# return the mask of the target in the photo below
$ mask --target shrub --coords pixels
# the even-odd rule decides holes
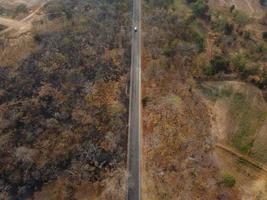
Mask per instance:
[[[198,0],[187,0],[185,1],[189,4],[196,2]]]
[[[262,84],[262,88],[266,88],[267,86],[267,75],[266,75],[264,76],[263,77]]]
[[[19,13],[24,13],[28,12],[28,8],[27,8],[26,4],[20,4],[16,7],[16,11],[14,12]]]
[[[148,0],[148,3],[152,4],[153,6],[164,7],[166,8],[167,7],[173,4],[174,2],[174,0]]]
[[[224,33],[228,35],[232,34],[232,33],[234,29],[234,25],[227,22],[224,27]]]
[[[235,11],[234,14],[234,19],[236,23],[240,26],[244,26],[249,22],[249,18],[247,14],[243,12],[239,11]]]
[[[261,20],[261,24],[266,25],[267,25],[267,12],[262,18]]]
[[[192,4],[192,9],[194,14],[198,16],[204,17],[207,13],[209,9],[207,2],[204,0],[198,0]]]
[[[235,178],[231,175],[227,174],[225,174],[223,178],[223,184],[227,187],[231,188],[235,186],[236,182]]]
[[[148,98],[150,97],[145,96],[147,97],[143,97],[142,100],[142,104],[145,108],[148,104],[150,99]]]
[[[172,42],[163,49],[163,53],[165,56],[170,57],[174,56],[176,52],[176,47],[178,43],[178,42],[177,40],[173,40]]]
[[[229,62],[227,60],[226,61],[224,57],[220,55],[216,55],[211,61],[211,65],[213,66],[215,73],[217,73],[221,71],[226,72],[228,72]]]
[[[260,66],[256,65],[251,67],[246,67],[243,71],[243,75],[246,77],[258,75],[261,73],[260,70]]]
[[[247,60],[245,56],[241,54],[237,53],[239,54],[235,54],[233,57],[233,58],[232,62],[235,68],[236,69],[240,71],[244,71],[245,67],[246,69]]]
[[[232,5],[230,8],[230,12],[232,13],[235,9],[235,5]]]
[[[256,49],[255,49],[257,53],[266,53],[267,51],[267,46],[263,43],[259,43],[261,44],[257,44]]]
[[[243,35],[244,39],[248,40],[251,39],[251,32],[247,31],[244,31]]]
[[[210,65],[205,68],[204,69],[204,74],[207,76],[211,76],[215,74],[215,72],[214,68]]]
[[[42,35],[40,33],[36,33],[34,36],[34,41],[38,43],[40,43],[42,40]]]
[[[205,48],[205,42],[204,38],[200,37],[198,39],[197,37],[196,43],[197,49],[199,53],[203,52]]]
[[[195,43],[197,50],[199,53],[204,51],[205,45],[205,41],[203,35],[202,35],[198,32],[192,32],[192,39]]]
[[[260,84],[258,85],[260,89],[261,88],[262,89],[267,88],[267,71],[264,71],[262,74],[262,80]]]
[[[262,33],[262,38],[265,40],[267,40],[267,31]]]

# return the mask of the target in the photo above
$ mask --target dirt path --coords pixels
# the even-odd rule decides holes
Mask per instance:
[[[20,22],[16,20],[11,19],[2,17],[0,17],[0,24],[4,26],[11,27],[15,27],[13,28],[18,27],[22,26],[22,22]]]
[[[0,35],[2,35],[8,32],[13,29],[18,30],[22,33],[24,33],[30,30],[32,26],[31,25],[32,20],[35,15],[50,1],[48,0],[46,1],[44,1],[39,7],[26,17],[21,20],[20,21],[6,18],[2,17],[0,17],[0,24],[9,27],[4,30],[0,32]]]
[[[267,166],[260,162],[255,160],[248,156],[240,153],[231,147],[223,144],[218,143],[215,145],[218,149],[219,148],[228,152],[229,153],[230,153],[235,156],[244,160],[251,164],[267,173]]]
[[[49,1],[50,0],[46,0],[48,1],[45,1],[34,11],[29,15],[20,21],[24,22],[29,20],[43,8]]]

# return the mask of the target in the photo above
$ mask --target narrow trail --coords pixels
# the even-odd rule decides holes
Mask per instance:
[[[262,170],[267,173],[267,166],[264,164],[250,157],[239,152],[233,148],[227,145],[222,144],[218,143],[215,146],[218,148],[228,152],[229,153],[233,155],[246,161],[256,167]]]

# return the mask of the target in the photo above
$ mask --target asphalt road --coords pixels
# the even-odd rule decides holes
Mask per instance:
[[[129,119],[128,147],[128,172],[127,199],[130,200],[141,200],[141,138],[141,0],[133,0],[133,17],[132,40],[132,58],[131,63],[130,86],[130,96]],[[138,31],[134,31],[134,27],[137,27]]]

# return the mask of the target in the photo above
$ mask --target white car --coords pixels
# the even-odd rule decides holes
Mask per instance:
[[[137,32],[138,28],[137,30],[137,27],[134,27],[134,31]]]

